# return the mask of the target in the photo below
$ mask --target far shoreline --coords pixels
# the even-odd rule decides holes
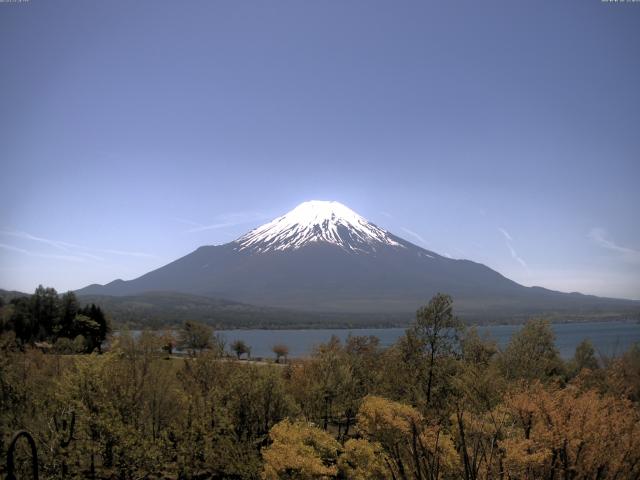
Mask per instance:
[[[308,325],[303,323],[287,325],[249,326],[242,325],[234,326],[229,325],[219,326],[212,322],[202,321],[217,332],[230,331],[256,331],[260,330],[269,331],[336,330],[356,330],[367,329],[374,330],[405,329],[411,327],[412,322],[383,325],[379,323],[346,325],[342,324],[336,324],[322,325],[318,324]],[[520,321],[465,322],[462,318],[465,328],[473,327],[522,326],[530,320],[535,319],[547,319],[551,325],[610,323],[640,324],[640,315],[636,318],[631,316],[584,318],[569,319],[549,318],[543,315],[533,315]],[[150,331],[177,330],[181,329],[181,324],[151,326],[135,325],[136,324],[113,328],[112,332],[129,331]]]

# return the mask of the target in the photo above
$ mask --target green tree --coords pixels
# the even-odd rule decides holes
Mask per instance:
[[[250,353],[250,347],[242,340],[238,339],[231,343],[230,347],[235,353],[238,359],[240,359],[242,355],[246,354],[249,355]]]
[[[595,350],[592,343],[588,340],[583,340],[576,348],[572,362],[575,374],[581,370],[586,369],[595,370],[599,368],[599,363],[596,357]]]
[[[523,328],[513,336],[500,358],[501,369],[508,379],[545,380],[562,373],[562,362],[555,344],[555,337],[549,321],[541,319],[528,321]]]
[[[26,297],[13,298],[11,302],[12,309],[10,317],[7,325],[9,330],[14,330],[17,342],[22,345],[35,341],[40,329],[38,324],[32,313],[30,300]]]
[[[462,359],[469,364],[487,366],[498,351],[496,341],[488,337],[481,337],[478,332],[477,328],[475,326],[468,329],[461,338]]]
[[[31,314],[35,323],[39,327],[36,336],[38,340],[46,338],[51,336],[55,326],[58,322],[59,308],[59,299],[56,290],[50,287],[46,288],[40,284],[30,299],[31,309]]]
[[[324,430],[329,428],[330,424],[338,424],[339,432],[342,425],[347,430],[349,424],[353,423],[359,400],[355,380],[350,362],[340,341],[336,336],[332,336],[329,342],[317,346],[311,358],[301,363],[290,371],[291,376],[292,392],[301,404],[306,417],[322,424]]]
[[[58,319],[58,323],[55,329],[55,333],[57,337],[73,338],[77,332],[74,332],[74,319],[79,312],[80,308],[76,295],[71,291],[70,291],[62,295],[60,302],[59,314]]]
[[[196,351],[200,351],[212,347],[212,330],[209,326],[193,321],[186,321],[179,333],[179,343],[181,347],[187,349],[194,355]]]
[[[96,349],[101,352],[101,345],[106,339],[111,330],[110,323],[105,314],[100,307],[94,304],[85,306],[80,312],[80,313],[92,319],[98,326],[96,330],[90,332],[92,336],[88,339],[91,341],[91,350]],[[87,336],[88,332],[84,332],[76,332]]]
[[[412,332],[419,341],[426,356],[427,366],[427,374],[426,397],[427,403],[431,402],[434,379],[438,357],[452,354],[459,348],[459,334],[463,329],[463,325],[453,314],[453,299],[448,295],[437,293],[427,305],[422,307],[417,311],[416,320]]]
[[[77,334],[76,339],[83,336],[86,347],[86,352],[90,353],[97,348],[97,340],[99,336],[99,332],[100,328],[98,323],[88,316],[81,314],[77,314],[74,319],[73,325],[73,329]]]

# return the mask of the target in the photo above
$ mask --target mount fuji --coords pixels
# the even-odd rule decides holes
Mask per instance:
[[[563,293],[542,288],[522,286],[484,265],[468,260],[451,259],[413,244],[375,225],[341,203],[324,201],[309,201],[301,204],[286,214],[249,232],[227,244],[201,247],[186,256],[130,281],[117,280],[105,285],[94,284],[75,292],[81,295],[133,296],[150,292],[174,292],[228,300],[262,306],[313,312],[368,314],[407,317],[439,291],[453,295],[457,312],[470,318],[485,319],[513,318],[535,314],[588,315],[614,313],[638,313],[640,302],[596,297],[573,293]]]

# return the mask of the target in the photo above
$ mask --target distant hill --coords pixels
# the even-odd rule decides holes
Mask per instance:
[[[228,299],[245,304],[302,312],[305,316],[320,318],[330,314],[342,318],[351,317],[408,319],[438,291],[453,295],[456,312],[468,321],[521,321],[533,315],[545,315],[559,319],[636,317],[640,312],[640,302],[553,291],[544,288],[522,286],[484,265],[468,260],[451,259],[415,245],[378,227],[338,202],[304,202],[289,213],[251,231],[232,242],[217,246],[204,246],[169,264],[130,281],[117,280],[105,285],[91,285],[78,291],[78,295],[137,296],[153,291],[178,292],[203,297]],[[254,312],[257,307],[215,306],[218,312],[244,310]],[[272,310],[265,309],[259,314],[269,316]],[[197,312],[200,307],[191,306]]]
[[[6,303],[10,302],[11,300],[15,298],[28,296],[31,295],[23,292],[15,291],[10,291],[2,289],[0,289],[0,299],[1,299]]]
[[[175,292],[148,292],[140,295],[125,296],[79,295],[81,304],[94,303],[101,306],[108,314],[117,326],[128,326],[132,328],[155,328],[180,325],[186,320],[194,320],[206,323],[218,328],[306,328],[379,327],[402,326],[407,325],[411,318],[407,316],[341,314],[335,313],[320,313],[300,312],[283,309],[256,306],[230,301]]]

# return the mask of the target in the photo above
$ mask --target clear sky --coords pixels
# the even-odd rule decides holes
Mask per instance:
[[[407,2],[347,1],[131,1],[32,0],[22,3],[0,3],[0,288],[33,291],[39,282],[62,291],[120,278],[131,279],[188,253],[203,244],[222,244],[309,199],[338,200],[391,232],[439,253],[482,262],[522,284],[640,299],[640,3],[609,3],[598,0]]]

